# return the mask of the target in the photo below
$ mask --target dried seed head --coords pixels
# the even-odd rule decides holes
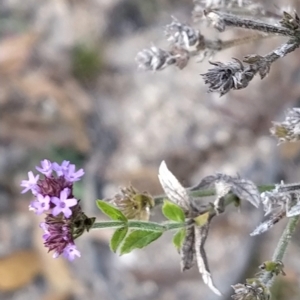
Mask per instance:
[[[200,31],[193,28],[185,24],[180,23],[177,19],[173,18],[173,20],[171,24],[167,25],[165,29],[165,33],[169,41],[177,46],[185,49],[189,51],[196,51],[200,48],[204,46],[204,38],[200,33]]]
[[[120,193],[116,194],[113,198],[106,200],[121,210],[124,215],[129,219],[133,219],[142,220],[148,221],[150,216],[150,211],[154,206],[154,201],[152,197],[146,192],[141,193],[137,191],[134,187],[130,186],[129,187],[121,188]]]
[[[148,49],[144,49],[138,53],[135,59],[138,65],[138,68],[145,70],[151,70],[153,71],[162,70],[168,66],[176,63],[176,57],[175,57],[169,52],[154,46],[152,46],[152,47]]]
[[[283,17],[280,23],[282,26],[292,30],[299,31],[300,27],[300,19],[296,12],[294,12],[294,16],[293,16],[289,13],[285,11],[283,13]]]
[[[285,142],[294,142],[299,140],[300,138],[300,108],[292,108],[287,111],[285,120],[281,123],[277,122],[273,122],[273,126],[270,130],[271,134],[276,137],[278,138],[279,144]]]
[[[230,296],[235,300],[269,300],[270,298],[270,293],[268,288],[257,279],[251,279],[246,281],[248,282],[244,284],[236,284],[231,286],[234,290],[234,295]]]
[[[251,70],[251,68],[244,68],[243,64],[237,59],[235,59],[229,63],[213,62],[209,62],[216,67],[208,70],[208,72],[204,74],[201,74],[204,79],[205,84],[208,84],[209,88],[209,92],[219,92],[221,96],[228,92],[232,89],[240,89],[245,88],[255,75],[255,71]]]

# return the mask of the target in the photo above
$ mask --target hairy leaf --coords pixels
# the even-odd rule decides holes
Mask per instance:
[[[159,174],[158,176],[161,184],[168,198],[183,209],[185,212],[189,211],[190,205],[190,201],[189,196],[186,190],[179,182],[173,174],[169,171],[165,162],[163,161],[160,166],[159,169]]]
[[[201,227],[195,226],[195,246],[196,258],[199,271],[201,273],[204,283],[216,294],[220,296],[222,296],[221,292],[216,288],[213,282],[210,272],[206,255],[204,248],[205,243],[208,235],[209,227],[209,223],[208,223]]]
[[[175,247],[179,250],[181,249],[186,235],[186,230],[187,229],[183,228],[176,232],[176,233],[173,238],[173,243]]]
[[[224,174],[218,174],[218,178],[217,181],[219,182],[223,182],[228,185],[228,191],[230,191],[242,200],[246,200],[250,202],[253,206],[258,207],[260,203],[260,194],[258,189],[254,183],[248,180],[243,179],[238,177],[234,177]]]
[[[157,232],[142,230],[135,230],[128,234],[128,235],[125,239],[121,247],[120,254],[125,254],[130,252],[135,249],[139,248],[140,249],[145,247],[151,243],[159,238],[162,234],[162,232]]]
[[[204,177],[196,186],[192,187],[191,191],[192,190],[195,190],[208,188],[213,186],[217,178],[216,175],[211,175]]]
[[[259,191],[255,184],[248,180],[237,177],[233,177],[222,173],[217,174],[208,176],[202,179],[199,184],[196,185],[192,190],[203,188],[208,188],[214,184],[216,189],[217,199],[223,197],[230,192],[234,194],[242,200],[248,201],[257,208],[260,204],[261,200]]]
[[[127,219],[122,212],[113,206],[106,202],[102,200],[97,200],[96,203],[98,208],[105,214],[112,219],[126,222],[127,220]]]
[[[267,231],[271,228],[277,223],[286,215],[285,211],[284,211],[279,212],[279,213],[272,216],[267,220],[261,223],[250,235],[253,236],[258,235]]]
[[[116,229],[110,241],[110,247],[113,252],[116,252],[120,245],[124,239],[128,231],[128,227],[124,227]]]
[[[162,209],[162,211],[165,217],[170,220],[176,222],[184,222],[185,220],[185,216],[183,211],[181,208],[181,207],[174,203],[167,200],[165,200]]]
[[[194,265],[195,259],[195,255],[194,257],[195,251],[195,231],[194,226],[192,226],[186,228],[186,234],[180,251],[181,257],[181,270],[184,271],[189,269]]]

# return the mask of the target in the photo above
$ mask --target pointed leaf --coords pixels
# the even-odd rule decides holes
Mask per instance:
[[[115,207],[108,203],[102,200],[97,200],[96,203],[98,208],[105,214],[112,219],[126,222],[127,220],[127,219],[122,212]]]
[[[214,184],[216,189],[217,198],[224,197],[227,193],[231,192],[244,201],[245,200],[249,202],[256,207],[259,207],[261,200],[260,194],[258,189],[256,185],[252,181],[241,178],[237,176],[235,177],[221,173],[216,173],[218,174],[208,176],[202,179],[199,184],[192,188],[192,190],[195,190],[203,188],[208,188]]]
[[[185,216],[183,211],[180,206],[167,200],[165,200],[162,209],[162,211],[165,217],[170,220],[176,222],[184,222],[185,220]]]
[[[209,223],[206,223],[204,226],[200,227],[195,226],[195,244],[196,258],[199,271],[201,273],[204,283],[216,294],[220,296],[222,296],[221,292],[218,290],[214,284],[209,268],[205,250],[204,247],[208,235],[209,227]]]
[[[193,189],[190,190],[198,190],[203,189],[207,188],[206,189],[214,185],[215,182],[217,178],[217,175],[211,175],[204,177],[198,184],[191,188]]]
[[[128,231],[128,227],[124,227],[116,229],[110,241],[110,247],[113,252],[116,252],[120,245],[124,239]]]
[[[145,247],[157,239],[162,235],[162,232],[157,232],[142,230],[135,230],[130,233],[126,238],[121,247],[120,254],[125,254],[130,252],[135,249],[139,248],[140,249]]]
[[[256,228],[250,235],[251,236],[253,236],[261,234],[267,231],[271,228],[277,223],[285,216],[285,212],[283,211],[279,212],[279,213],[272,216],[268,219],[263,222],[258,226]]]
[[[242,200],[244,200],[248,201],[254,206],[257,208],[259,207],[261,200],[260,194],[258,189],[257,187],[252,181],[244,179],[238,177],[234,177],[224,174],[219,174],[219,181],[223,181],[225,183],[229,185],[232,192],[234,194]]]
[[[161,185],[165,192],[167,196],[170,200],[178,205],[185,211],[189,211],[190,207],[190,199],[186,189],[182,186],[174,175],[169,171],[165,162],[163,161],[160,166],[159,169],[159,175],[158,175]]]
[[[186,235],[186,229],[184,228],[176,232],[176,233],[173,238],[173,243],[175,247],[179,250],[181,249]]]
[[[195,244],[194,246],[195,240],[195,226],[191,226],[186,228],[186,232],[182,246],[180,250],[181,260],[181,269],[182,271],[189,270],[194,265],[195,259]]]
[[[195,223],[199,226],[201,227],[202,226],[208,222],[209,216],[209,212],[205,212],[207,213],[202,214],[195,218],[194,219]]]

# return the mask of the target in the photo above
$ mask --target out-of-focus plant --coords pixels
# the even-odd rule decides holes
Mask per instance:
[[[80,44],[73,48],[72,57],[72,71],[75,77],[79,80],[85,83],[94,79],[95,79],[103,67],[103,61],[101,57],[101,50],[99,54],[99,50],[98,47],[82,44]]]
[[[268,230],[281,220],[287,218],[288,222],[270,259],[262,263],[253,278],[249,278],[243,283],[234,284],[232,298],[236,300],[265,300],[271,298],[271,288],[276,277],[285,274],[283,260],[286,250],[299,221],[300,215],[300,183],[286,184],[282,182],[274,185],[257,185],[244,178],[217,173],[205,177],[194,187],[184,188],[163,161],[159,167],[158,176],[165,194],[153,196],[146,192],[141,192],[132,186],[124,187],[110,199],[96,200],[96,206],[111,220],[107,221],[97,221],[95,217],[86,215],[81,208],[81,200],[76,197],[73,189],[74,183],[80,181],[84,173],[83,169],[76,171],[75,165],[65,160],[60,164],[44,159],[36,169],[40,174],[28,173],[28,180],[22,180],[23,193],[30,191],[34,198],[28,208],[37,214],[45,214],[45,220],[39,225],[44,231],[43,238],[45,246],[53,253],[53,258],[62,255],[71,260],[82,255],[75,245],[76,239],[88,230],[111,228],[115,229],[110,241],[111,250],[122,255],[147,246],[159,238],[167,231],[174,231],[173,243],[180,255],[182,272],[196,265],[205,284],[217,295],[223,295],[213,282],[204,245],[208,236],[211,222],[227,211],[229,205],[241,205],[246,200],[258,209],[262,206],[267,217],[250,235],[258,235]],[[256,33],[230,40],[212,40],[202,35],[200,31],[175,19],[164,29],[170,45],[170,50],[164,50],[154,46],[139,52],[136,59],[139,67],[148,70],[161,70],[171,65],[175,65],[181,69],[186,67],[193,55],[204,58],[213,56],[215,52],[251,41],[279,35],[287,37],[287,41],[266,55],[250,54],[242,60],[235,59],[228,63],[216,62],[211,63],[214,67],[202,75],[211,92],[217,92],[223,95],[230,91],[247,87],[257,73],[263,79],[269,73],[272,63],[298,48],[300,44],[300,19],[296,13],[285,12],[278,14],[266,10],[259,4],[255,4],[248,0],[214,0],[208,1],[196,0],[193,13],[194,21],[206,21],[218,30],[223,31],[230,27],[235,27],[252,30]],[[274,122],[271,132],[278,139],[279,143],[297,141],[300,136],[300,117],[299,108],[294,108],[287,112],[286,118],[282,123]],[[162,223],[150,221],[150,211],[160,205],[166,221]],[[94,73],[93,63],[96,59],[94,55],[81,49],[77,53],[76,59],[89,61]],[[215,202],[204,205],[198,200],[206,196],[215,196]],[[84,75],[87,70],[80,70]]]

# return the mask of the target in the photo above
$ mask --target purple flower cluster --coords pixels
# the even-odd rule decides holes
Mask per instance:
[[[45,159],[41,163],[41,167],[35,167],[43,176],[38,175],[34,176],[33,172],[28,172],[28,180],[21,181],[21,187],[23,187],[22,194],[31,191],[35,198],[29,205],[29,209],[39,215],[43,213],[46,213],[45,222],[40,223],[40,227],[44,230],[43,240],[45,245],[50,251],[54,251],[53,257],[55,258],[62,254],[65,257],[71,261],[75,259],[76,256],[80,257],[80,253],[75,247],[74,239],[83,233],[83,231],[90,228],[82,226],[88,219],[81,210],[78,200],[73,195],[73,183],[80,180],[84,173],[83,169],[76,171],[75,166],[68,161],[63,161],[61,165],[49,161]]]

